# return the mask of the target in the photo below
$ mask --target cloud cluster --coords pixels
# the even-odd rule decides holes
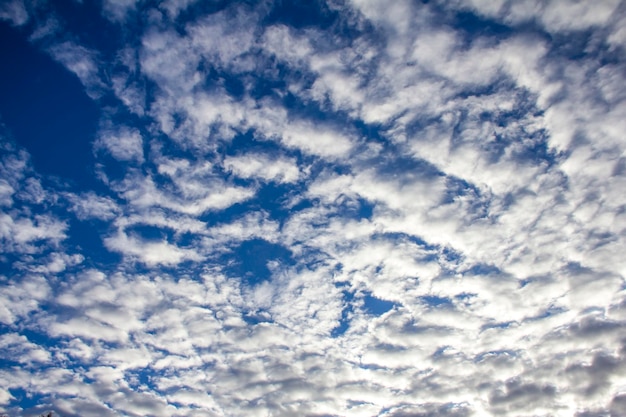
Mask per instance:
[[[84,189],[39,175],[20,146],[3,145],[0,163],[0,330],[0,404],[14,415],[25,415],[51,408],[66,416],[549,416],[624,415],[626,351],[626,260],[626,164],[625,3],[609,0],[597,3],[524,1],[385,2],[366,0],[316,2],[310,6],[280,2],[209,4],[185,0],[156,3],[103,1],[101,25],[121,33],[106,51],[58,28],[46,32],[45,43],[37,35],[47,23],[32,23],[30,41],[80,79],[88,96],[103,110],[92,143],[98,189]],[[40,6],[14,2],[0,8],[0,17],[14,26],[26,25]]]

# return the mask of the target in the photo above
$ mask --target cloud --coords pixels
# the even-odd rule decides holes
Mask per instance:
[[[143,162],[143,140],[142,136],[138,130],[134,128],[120,127],[115,128],[102,131],[94,144],[95,149],[104,149],[114,158],[120,161],[130,161]]]
[[[13,195],[14,191],[14,190],[11,186],[6,180],[2,180],[0,183],[0,204],[5,205],[10,205],[12,204],[12,200],[11,196]]]
[[[81,220],[91,219],[110,220],[116,217],[120,210],[119,206],[111,198],[99,196],[92,192],[81,195],[70,194],[68,197],[72,205],[71,209],[76,215]]]
[[[66,41],[61,43],[55,44],[49,47],[48,51],[52,57],[63,65],[79,79],[84,86],[88,95],[92,98],[97,98],[102,96],[105,86],[100,77],[96,54],[92,51],[71,41]]]
[[[94,182],[85,185],[36,173],[25,150],[3,144],[0,162],[0,231],[3,274],[0,278],[0,320],[5,328],[0,349],[12,367],[0,370],[0,403],[18,416],[52,407],[65,415],[264,415],[429,416],[510,415],[619,415],[623,401],[626,308],[624,247],[625,105],[622,4],[609,0],[593,6],[579,2],[379,2],[373,1],[236,4],[184,1],[155,4],[140,2],[103,2],[101,23],[119,36],[86,46],[87,37],[50,31],[45,49],[80,79],[104,116],[93,136]],[[41,403],[30,410],[22,392]]]
[[[105,238],[104,243],[109,250],[121,253],[132,258],[135,258],[149,266],[153,266],[161,264],[166,265],[175,265],[186,260],[200,261],[202,258],[197,252],[192,249],[181,248],[166,241],[148,241],[137,238],[133,236],[129,236],[122,231],[118,231],[115,235]]]
[[[123,23],[125,19],[130,12],[134,11],[136,6],[137,0],[107,0],[103,2],[103,12],[104,16],[114,22]]]
[[[614,0],[601,1],[596,7],[591,8],[586,4],[573,1],[567,1],[560,4],[550,4],[537,1],[531,1],[520,3],[509,1],[488,2],[474,1],[457,4],[462,7],[471,9],[483,15],[503,21],[510,24],[520,24],[528,22],[537,21],[549,32],[573,31],[589,29],[590,27],[606,25],[621,2]]]
[[[1,295],[2,299],[2,307],[0,310],[0,320],[7,325],[13,325],[19,319],[24,319],[32,312],[38,309],[41,303],[50,295],[51,291],[50,287],[47,282],[42,276],[34,275],[28,275],[20,280],[8,280],[7,277],[2,276],[3,291]]]
[[[180,213],[192,215],[200,215],[211,210],[222,210],[252,197],[255,193],[253,189],[231,185],[211,174],[210,170],[206,170],[202,167],[196,167],[189,170],[181,171],[177,170],[168,175],[167,168],[161,168],[162,174],[172,182],[169,187],[157,186],[153,177],[130,176],[116,186],[116,191],[132,205],[139,208],[162,207]],[[213,180],[207,188],[205,181]]]
[[[294,159],[280,158],[274,159],[265,155],[259,154],[260,155],[247,154],[244,155],[226,158],[223,163],[224,167],[229,171],[242,178],[258,178],[267,181],[272,181],[292,183],[298,180],[300,176],[300,171]]]
[[[347,157],[352,149],[353,145],[353,139],[341,133],[333,131],[332,129],[315,128],[307,123],[295,123],[286,125],[281,140],[287,147],[301,149],[303,152],[324,157],[334,158]]]
[[[33,219],[21,217],[14,218],[6,214],[0,214],[0,233],[2,249],[4,253],[15,252],[21,252],[28,253],[37,252],[40,243],[46,244],[57,245],[68,236],[65,232],[67,228],[67,224],[53,217],[44,215],[37,216]]]
[[[23,25],[28,21],[29,17],[24,4],[22,0],[12,0],[14,1],[5,2],[0,8],[0,19],[4,20],[9,21],[11,25],[15,26],[19,26]]]
[[[34,272],[45,274],[54,274],[62,272],[71,267],[81,264],[85,259],[83,255],[77,254],[72,255],[58,252],[51,252],[48,259],[44,259],[44,263],[37,265],[33,265],[29,262],[27,268]]]
[[[26,366],[29,366],[34,363],[44,363],[50,361],[50,353],[33,343],[30,343],[27,338],[15,333],[8,333],[1,336],[1,340],[9,356],[6,358],[9,360],[14,361]]]

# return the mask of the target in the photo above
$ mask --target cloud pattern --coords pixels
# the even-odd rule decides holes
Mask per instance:
[[[289,2],[103,1],[98,11],[78,2],[70,6],[110,34],[106,41],[76,29],[68,10],[51,3],[14,0],[0,6],[0,20],[75,80],[99,111],[91,139],[91,184],[42,172],[9,122],[3,125],[0,170],[0,405],[9,415],[31,415],[51,409],[64,416],[613,416],[626,416],[626,139],[626,2],[615,0],[593,2],[348,0]]]

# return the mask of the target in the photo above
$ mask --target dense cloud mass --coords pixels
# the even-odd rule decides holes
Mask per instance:
[[[626,1],[462,0],[166,1],[106,0],[99,2],[10,0],[0,5],[3,52],[0,162],[0,408],[10,416],[30,416],[51,410],[65,417],[148,416],[392,416],[626,417]]]

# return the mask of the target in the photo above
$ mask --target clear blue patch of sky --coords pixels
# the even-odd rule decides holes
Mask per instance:
[[[250,204],[256,204],[261,209],[268,212],[271,219],[282,221],[286,220],[290,213],[293,213],[292,209],[286,206],[292,197],[296,197],[299,187],[289,183],[284,183],[270,182],[262,185],[258,190],[254,200],[251,200]]]
[[[480,329],[482,331],[481,332],[486,330],[495,328],[500,329],[502,329],[507,328],[516,323],[515,321],[508,321],[506,322],[493,322],[482,325]]]
[[[357,216],[358,219],[366,219],[370,220],[372,217],[374,211],[375,205],[376,204],[372,203],[365,199],[360,198],[358,199],[359,205]]]
[[[474,275],[495,275],[503,273],[500,269],[493,265],[481,263],[475,265],[470,268],[467,272]]]
[[[286,247],[257,238],[245,241],[234,248],[232,252],[222,256],[222,260],[224,267],[224,271],[227,275],[240,280],[250,287],[271,279],[271,271],[268,267],[268,263],[274,261],[286,266],[290,266],[295,264],[292,252]]]
[[[429,244],[424,240],[415,234],[402,233],[398,232],[386,232],[384,233],[376,233],[372,235],[372,240],[388,240],[396,242],[409,242],[421,247],[426,250],[432,251],[437,250],[438,246]]]
[[[297,28],[316,27],[323,29],[330,27],[338,17],[337,12],[330,10],[323,0],[293,0],[291,1],[279,1],[275,3],[270,13],[266,18],[264,23],[268,25],[273,24],[283,24]]]
[[[514,33],[514,29],[489,18],[477,15],[468,11],[463,11],[454,14],[452,20],[452,27],[462,33],[464,33],[466,38],[471,39],[479,37],[489,37],[502,38],[510,36]]]
[[[271,97],[278,100],[279,96],[275,91],[284,91],[288,85],[287,82],[289,78],[298,76],[283,62],[279,62],[275,57],[270,57],[265,63],[266,65],[265,72],[259,76],[253,78],[253,84],[247,89],[246,93],[253,99],[258,100],[262,99],[266,97]]]
[[[457,294],[454,296],[454,300],[455,300],[458,302],[465,302],[474,298],[478,295],[474,293],[470,293],[464,292],[463,293]]]
[[[364,305],[364,309],[367,313],[375,316],[379,316],[391,310],[396,304],[396,303],[375,297],[369,293],[365,292],[363,297]]]
[[[338,326],[332,329],[331,333],[331,337],[336,338],[342,336],[349,329],[350,323],[350,317],[353,312],[354,305],[353,304],[354,297],[354,293],[347,290],[342,290],[342,299],[343,307],[340,320]]]
[[[136,170],[135,167],[127,163],[118,161],[105,151],[98,152],[97,170],[99,174],[104,175],[111,184],[116,184],[116,182],[121,181],[128,177],[130,175],[135,175],[141,172]],[[103,187],[101,194],[111,197],[111,192]]]
[[[14,274],[14,269],[13,265],[15,262],[20,260],[21,256],[22,255],[18,255],[10,253],[4,253],[0,255],[0,276],[3,276],[8,279],[10,277]],[[5,283],[0,279],[0,289]]]
[[[118,24],[109,21],[102,16],[101,3],[90,1],[56,0],[47,4],[43,2],[39,14],[39,20],[54,14],[59,21],[63,31],[58,35],[60,39],[72,39],[68,34],[77,39],[80,44],[95,50],[106,59],[114,58],[120,47],[124,46],[124,32]],[[133,26],[133,21],[129,20],[125,25],[127,31]]]
[[[449,308],[453,307],[454,303],[453,303],[452,299],[446,297],[432,296],[424,296],[419,299],[428,306],[431,307]]]
[[[141,224],[135,224],[130,226],[125,229],[128,234],[132,234],[144,240],[153,241],[164,241],[162,240],[173,241],[174,232],[170,229],[149,225]]]
[[[215,226],[221,224],[226,224],[241,218],[246,214],[250,212],[250,205],[255,203],[249,200],[241,203],[237,203],[223,210],[217,211],[208,211],[197,218],[205,223],[207,227]]]
[[[3,93],[0,97],[0,116],[16,142],[30,152],[35,169],[43,174],[56,175],[84,187],[93,185],[92,169],[94,160],[91,150],[91,144],[99,116],[99,111],[96,105],[85,93],[82,85],[76,77],[25,40],[22,34],[0,22],[0,61],[4,62],[0,67],[0,89]]]
[[[261,323],[273,323],[274,321],[267,315],[259,314],[247,313],[249,314],[244,314],[242,317],[245,322],[250,325],[255,325]]]
[[[386,152],[379,158],[373,162],[376,167],[377,174],[383,179],[397,177],[408,183],[421,179],[425,180],[446,175],[435,166],[429,162],[422,159],[399,156],[397,152]]]
[[[185,26],[188,22],[196,20],[199,16],[203,16],[213,14],[223,10],[228,7],[247,6],[253,6],[258,2],[251,0],[212,0],[210,1],[197,1],[191,2],[188,6],[181,10],[176,18],[179,30],[183,31]],[[150,0],[148,3],[153,7],[161,3],[159,0]]]
[[[356,131],[356,122],[349,117],[345,112],[335,110],[318,101],[306,100],[289,92],[284,95],[281,103],[288,111],[290,116],[314,122],[322,122],[334,127],[339,131],[346,130]],[[296,73],[299,83],[304,83],[303,88],[309,88],[316,79],[316,76],[312,74],[302,74]],[[310,84],[305,84],[307,80]]]
[[[393,127],[393,123],[389,123],[389,126],[378,123],[366,123],[359,119],[353,121],[354,127],[360,136],[364,138],[366,142],[371,142],[385,144],[388,142],[390,142],[388,136],[384,134],[388,129]]]
[[[31,392],[22,388],[9,388],[9,393],[16,398],[10,402],[13,408],[21,408],[25,410],[29,410],[46,403],[49,398],[44,395]],[[20,368],[16,368],[17,372]]]
[[[29,342],[35,343],[41,347],[48,348],[50,349],[49,353],[52,353],[52,347],[53,349],[60,339],[51,337],[45,333],[31,328],[24,328],[19,331],[19,333],[27,338]],[[45,301],[39,306],[39,310],[47,310]]]
[[[267,140],[259,137],[254,130],[249,130],[235,135],[232,141],[220,143],[218,149],[219,153],[225,156],[235,156],[247,153],[274,154],[278,153],[290,155],[289,151],[282,148],[275,142],[272,140]],[[296,153],[291,154],[295,155]]]
[[[121,261],[122,256],[116,252],[112,252],[105,248],[101,237],[108,235],[109,229],[106,223],[96,219],[80,220],[72,216],[68,220],[69,229],[67,233],[67,238],[64,244],[69,252],[78,251],[86,258],[81,266],[89,266],[107,270]]]

